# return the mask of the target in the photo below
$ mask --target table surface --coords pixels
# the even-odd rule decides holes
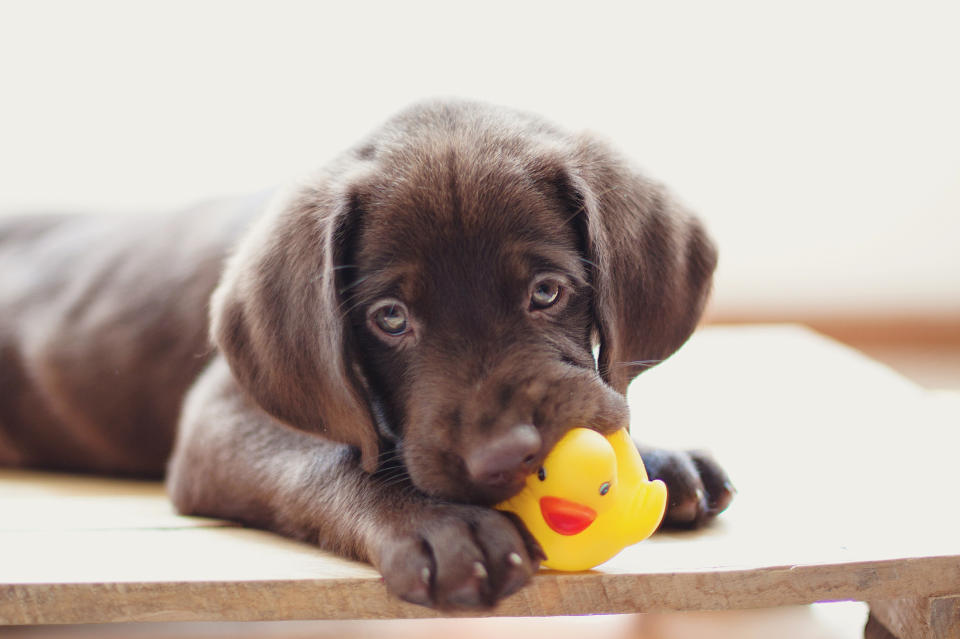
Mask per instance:
[[[516,616],[760,607],[846,599],[867,600],[960,593],[960,515],[957,510],[955,456],[960,444],[960,395],[926,392],[888,369],[843,346],[795,325],[704,328],[673,358],[638,378],[631,388],[632,430],[653,445],[710,449],[727,468],[740,493],[728,511],[703,532],[660,532],[592,571],[572,574],[542,570],[528,587],[504,601],[489,614]],[[139,621],[385,618],[433,616],[434,612],[391,599],[373,568],[337,558],[307,545],[221,521],[176,516],[159,483],[0,470],[0,623],[15,624]]]

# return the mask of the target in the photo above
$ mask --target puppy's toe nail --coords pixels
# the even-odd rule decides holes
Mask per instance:
[[[473,570],[473,575],[478,579],[485,579],[488,577],[488,573],[485,567],[481,562],[478,561],[474,563]]]
[[[730,504],[736,494],[736,490],[730,482],[725,482],[721,491],[717,494],[711,493],[709,503],[709,511],[711,515],[715,515],[724,511]]]
[[[508,556],[508,561],[511,565],[519,567],[523,565],[523,559],[519,554],[515,552],[511,552]]]
[[[429,567],[424,567],[421,571],[420,577],[422,582],[428,586],[430,582],[431,574]]]

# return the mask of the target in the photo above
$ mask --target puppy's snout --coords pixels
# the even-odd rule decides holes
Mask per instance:
[[[538,430],[531,424],[521,424],[513,427],[505,433],[496,437],[483,446],[478,447],[465,458],[466,465],[469,475],[475,482],[490,486],[503,486],[521,481],[532,469],[532,463],[541,449],[542,441]]]

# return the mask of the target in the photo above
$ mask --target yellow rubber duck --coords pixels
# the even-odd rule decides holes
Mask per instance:
[[[522,491],[496,508],[517,513],[544,550],[547,558],[542,564],[549,568],[566,571],[586,570],[606,561],[625,548],[650,536],[660,524],[666,507],[666,485],[658,479],[650,482],[639,454],[625,428],[605,437],[592,429],[574,428],[560,440],[546,458],[538,473],[530,475]]]

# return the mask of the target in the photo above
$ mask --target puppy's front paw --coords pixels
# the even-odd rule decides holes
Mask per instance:
[[[489,608],[524,585],[536,571],[545,554],[520,521],[511,515],[483,507],[454,505],[437,505],[411,513],[411,520],[382,544],[376,563],[390,592],[406,601],[440,609],[468,609]]]
[[[664,519],[664,526],[686,528],[699,528],[727,508],[736,492],[726,473],[721,466],[706,453],[693,451],[688,452],[664,450],[641,450],[642,460],[651,479],[661,479],[666,483],[668,491],[668,504]]]

